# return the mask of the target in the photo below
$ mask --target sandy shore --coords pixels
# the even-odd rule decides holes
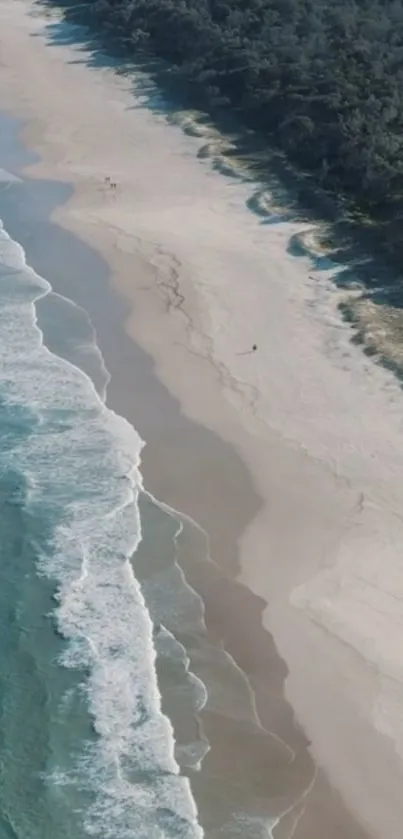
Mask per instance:
[[[272,658],[260,620],[264,601],[270,604],[262,617],[289,669],[280,673],[276,688],[280,711],[274,727],[297,739],[300,756],[306,755],[305,776],[314,778],[297,824],[284,820],[277,837],[365,836],[347,811],[354,812],[376,838],[395,839],[401,835],[402,732],[401,715],[403,657],[400,653],[403,584],[399,548],[403,537],[401,471],[401,394],[391,375],[377,368],[350,343],[350,332],[337,315],[338,293],[332,289],[329,271],[314,272],[308,256],[296,260],[289,245],[305,229],[291,222],[270,227],[245,208],[254,186],[218,174],[196,155],[203,140],[188,136],[133,95],[132,84],[105,67],[92,67],[84,50],[64,42],[56,18],[45,33],[42,17],[31,17],[29,1],[4,0],[0,10],[1,28],[8,34],[1,46],[0,106],[26,119],[25,141],[40,154],[42,162],[30,168],[30,175],[74,183],[75,197],[56,213],[56,220],[95,247],[111,265],[114,285],[129,302],[126,330],[152,357],[156,374],[178,401],[176,415],[150,425],[151,409],[147,413],[147,443],[142,466],[148,488],[165,502],[196,519],[210,535],[212,558],[220,564],[227,593],[215,603],[216,584],[189,568],[211,608],[210,619],[253,681],[260,717],[270,729],[267,672]],[[115,408],[130,416],[133,399],[122,357],[116,352],[110,396]],[[195,421],[227,443],[227,449],[186,430],[178,420],[182,416]],[[259,602],[238,585],[232,588],[229,579],[236,577],[264,600]],[[308,740],[294,726],[290,706],[279,701],[284,691]],[[238,596],[246,615],[239,632]],[[115,191],[104,186],[107,174],[118,183]],[[243,354],[256,340],[259,348],[256,354]],[[308,739],[318,773],[312,775]]]

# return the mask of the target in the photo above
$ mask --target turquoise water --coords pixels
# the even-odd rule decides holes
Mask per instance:
[[[104,396],[109,377],[86,312],[51,291],[51,277],[40,277],[27,264],[23,248],[0,227],[0,671],[0,838],[125,837],[182,837],[188,839],[202,835],[188,779],[181,772],[178,761],[194,765],[200,756],[200,742],[186,742],[176,750],[172,726],[162,709],[155,665],[157,647],[163,670],[164,655],[178,674],[171,684],[185,705],[204,701],[202,685],[189,673],[184,649],[163,626],[154,627],[131,561],[143,533],[143,557],[147,554],[147,530],[172,553],[180,522],[160,511],[144,496],[142,523],[139,514],[141,437],[126,421],[105,407]],[[4,171],[0,194],[15,188]],[[47,343],[37,321],[38,307]]]

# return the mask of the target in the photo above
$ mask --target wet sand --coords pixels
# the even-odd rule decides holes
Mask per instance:
[[[275,828],[274,839],[377,836],[398,839],[401,822],[401,772],[390,733],[373,725],[373,709],[382,694],[378,673],[352,650],[309,621],[309,609],[293,609],[289,596],[322,568],[329,567],[346,528],[355,526],[363,507],[361,486],[353,485],[343,457],[343,445],[335,449],[335,465],[319,458],[320,446],[333,429],[326,426],[314,457],[310,452],[309,399],[304,412],[292,410],[294,381],[286,373],[268,385],[261,372],[271,368],[266,355],[251,371],[250,356],[237,358],[262,326],[245,318],[244,331],[235,339],[226,318],[221,329],[232,348],[233,368],[218,351],[224,294],[219,300],[187,250],[179,261],[175,255],[187,206],[171,206],[171,185],[183,175],[168,167],[158,174],[161,219],[173,220],[172,252],[151,235],[155,208],[132,164],[143,153],[153,117],[144,115],[144,137],[139,122],[132,127],[125,113],[132,102],[128,83],[117,80],[106,68],[88,69],[68,47],[46,46],[42,37],[31,38],[32,29],[42,33],[42,23],[26,16],[27,3],[5,3],[1,12],[13,46],[4,52],[0,104],[29,120],[24,140],[40,154],[41,162],[28,170],[32,176],[72,181],[76,189],[73,200],[53,214],[54,219],[87,241],[106,258],[112,270],[112,286],[98,295],[83,276],[52,276],[50,282],[90,312],[112,380],[108,392],[109,405],[132,421],[147,443],[142,466],[146,487],[159,499],[192,518],[209,534],[212,564],[197,556],[194,532],[184,535],[180,558],[189,581],[204,598],[208,628],[216,643],[221,641],[250,679],[263,732],[245,731],[243,724],[206,707],[202,717],[213,747],[192,784],[204,822],[222,806],[223,797],[213,796],[227,784],[262,814],[280,814],[302,800]],[[200,201],[200,236],[220,192],[216,174],[206,172],[206,188],[211,189],[211,207],[203,206],[196,182],[193,203]],[[218,282],[231,230],[223,229],[221,242],[207,264]],[[192,154],[192,141],[164,125],[178,156]],[[268,427],[260,409],[261,392],[273,403],[272,424]],[[291,432],[298,418],[306,436],[306,447],[296,443]],[[119,182],[116,196],[104,184],[106,170]],[[279,405],[287,407],[291,408],[284,415],[284,437],[280,432]],[[233,191],[228,199],[241,217],[238,192]],[[289,338],[290,366],[299,347]],[[18,78],[23,56],[29,79]],[[367,834],[350,812],[372,827]],[[258,288],[245,290],[245,307]],[[247,276],[260,268],[251,260]],[[148,147],[151,160],[161,149]],[[231,241],[235,259],[240,258],[235,241]],[[290,763],[290,748],[297,755]]]

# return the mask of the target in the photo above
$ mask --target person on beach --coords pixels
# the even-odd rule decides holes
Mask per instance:
[[[250,354],[256,351],[258,347],[257,348],[257,344],[253,344],[251,350],[244,351],[239,353],[237,353],[237,355],[241,355]]]

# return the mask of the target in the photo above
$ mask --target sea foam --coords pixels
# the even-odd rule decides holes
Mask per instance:
[[[47,350],[36,322],[35,302],[51,291],[51,285],[27,266],[23,249],[1,227],[0,326],[0,395],[10,410],[29,409],[30,422],[12,446],[1,451],[0,468],[14,470],[23,476],[29,490],[24,500],[27,519],[45,515],[52,524],[49,537],[34,545],[38,572],[56,584],[54,615],[58,632],[66,642],[58,664],[77,673],[91,713],[95,735],[71,748],[75,760],[52,768],[46,779],[47,786],[88,796],[81,815],[84,831],[98,837],[156,837],[200,837],[202,833],[187,778],[181,777],[175,758],[172,727],[161,711],[156,674],[151,621],[129,560],[142,537],[137,501],[141,487],[140,456],[143,442],[134,428],[104,405],[87,374]]]

